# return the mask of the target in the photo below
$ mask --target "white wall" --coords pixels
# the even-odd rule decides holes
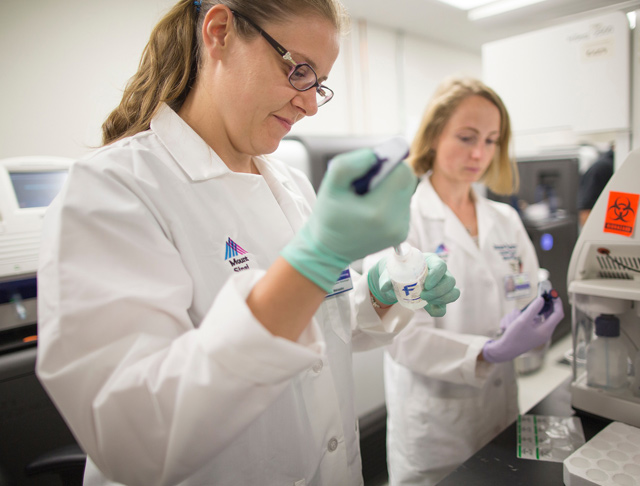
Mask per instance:
[[[173,4],[175,0],[111,0],[107,2],[72,0],[42,0],[34,4],[20,0],[1,0],[0,5],[0,89],[4,99],[0,125],[0,158],[25,155],[49,155],[79,157],[101,143],[100,126],[107,115],[119,102],[122,89],[135,70],[153,25]],[[476,75],[481,73],[481,56],[439,46],[415,36],[409,36],[355,19],[349,36],[344,39],[342,51],[327,83],[336,93],[335,98],[315,116],[294,127],[293,134],[345,135],[405,133],[407,127],[414,125],[436,84],[445,74],[462,71]]]
[[[100,127],[104,118],[118,104],[121,89],[135,70],[152,26],[173,1],[169,0],[111,0],[104,2],[73,0],[43,0],[35,3],[18,0],[1,0],[0,5],[0,64],[2,68],[0,79],[0,91],[3,95],[3,106],[0,118],[0,158],[27,155],[51,155],[77,157],[100,143]]]

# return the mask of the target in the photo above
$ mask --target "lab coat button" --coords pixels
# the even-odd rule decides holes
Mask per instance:
[[[313,365],[312,369],[315,373],[319,373],[322,371],[323,367],[323,362],[320,360]]]
[[[499,387],[502,386],[502,379],[499,378],[494,381],[494,385],[495,387]]]
[[[328,443],[328,450],[331,452],[335,451],[337,449],[338,445],[338,440],[335,438],[331,438]]]

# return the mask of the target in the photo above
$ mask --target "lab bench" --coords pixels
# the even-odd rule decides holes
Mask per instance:
[[[437,486],[459,486],[463,485],[484,486],[563,486],[563,463],[525,459],[521,459],[516,456],[517,448],[517,422],[515,422],[440,482]],[[572,378],[568,378],[531,409],[527,414],[562,417],[578,416],[581,420],[585,438],[588,441],[611,422],[611,420],[578,413],[571,407],[570,384]]]

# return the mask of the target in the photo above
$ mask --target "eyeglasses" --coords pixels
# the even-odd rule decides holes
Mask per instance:
[[[303,92],[316,87],[316,96],[317,106],[319,107],[331,100],[334,94],[331,89],[319,83],[317,79],[317,75],[313,68],[307,63],[296,63],[289,52],[279,43],[247,17],[231,9],[233,14],[244,20],[259,32],[279,54],[285,61],[292,65],[291,69],[288,76],[289,83],[297,90]]]

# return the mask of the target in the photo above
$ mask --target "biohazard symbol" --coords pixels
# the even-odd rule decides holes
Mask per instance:
[[[629,237],[633,235],[635,227],[640,196],[639,194],[611,191],[608,198],[607,209],[603,231],[606,233],[613,233]]]
[[[615,203],[608,208],[609,211],[613,210],[614,216],[613,218],[609,218],[613,221],[621,221],[626,223],[630,222],[627,219],[628,216],[633,216],[635,212],[628,197],[620,197],[615,199]]]

